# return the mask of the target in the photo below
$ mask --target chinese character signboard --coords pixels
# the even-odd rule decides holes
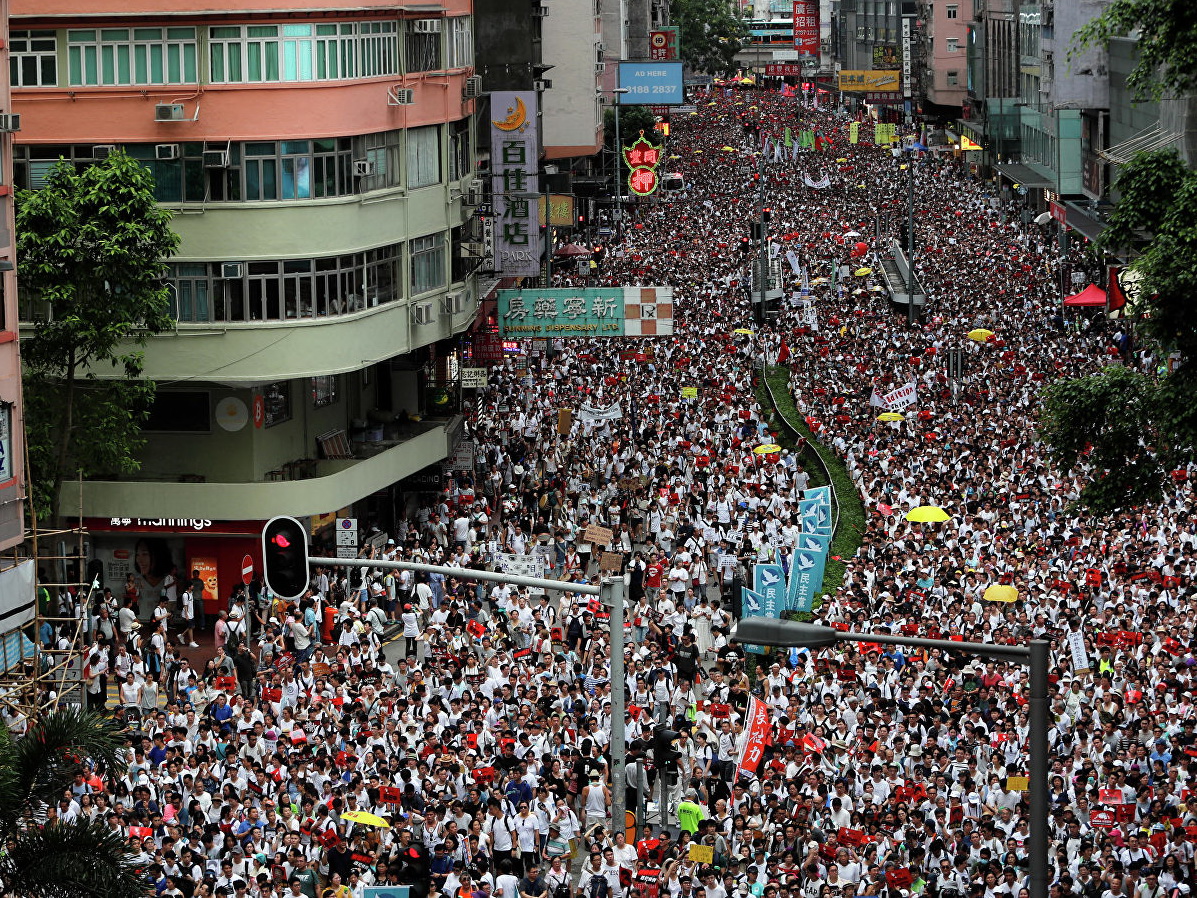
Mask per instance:
[[[856,92],[864,92],[873,91],[891,92],[899,90],[901,73],[897,71],[880,71],[842,70],[839,74],[838,86],[841,91]]]
[[[800,54],[807,55],[818,55],[820,34],[819,11],[818,0],[793,0],[793,23],[794,45]]]
[[[666,26],[649,33],[649,60],[667,60],[678,59],[678,34],[679,28],[675,26]]]
[[[537,95],[535,91],[497,91],[492,94],[491,149],[492,189],[494,200],[494,247],[495,275],[499,277],[518,277],[539,276],[541,264],[540,214],[537,191],[537,177],[539,162]]]
[[[672,335],[673,331],[672,289],[657,287],[615,287],[613,288],[500,290],[498,294],[498,313],[500,334],[505,337],[535,338],[552,337],[630,337]]]
[[[802,67],[800,63],[770,63],[765,65],[765,74],[768,76],[780,77],[791,76],[800,76],[802,73]]]
[[[912,67],[911,58],[912,32],[912,18],[905,15],[902,20],[901,34],[902,38],[901,47],[901,87],[903,96],[908,98],[912,96]]]
[[[645,139],[642,131],[637,140],[630,146],[622,147],[623,161],[631,171],[628,177],[628,187],[634,193],[644,196],[656,191],[658,184],[658,178],[655,170],[662,156],[662,148],[655,146]]]

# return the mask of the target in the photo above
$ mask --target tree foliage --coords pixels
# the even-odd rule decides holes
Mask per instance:
[[[1138,32],[1139,61],[1128,79],[1128,85],[1134,92],[1137,99],[1159,99],[1169,93],[1179,94],[1197,88],[1197,5],[1190,0],[1113,0],[1098,17],[1079,30],[1074,36],[1073,51],[1094,46],[1106,46],[1111,38]]]
[[[671,0],[670,9],[671,22],[679,27],[679,55],[692,71],[718,76],[732,73],[736,70],[735,56],[742,49],[749,32],[745,22],[724,0]]]
[[[1114,187],[1121,194],[1097,248],[1141,251],[1131,266],[1141,275],[1141,300],[1134,326],[1137,339],[1161,362],[1174,352],[1178,356],[1170,371],[1161,364],[1155,371],[1141,372],[1115,367],[1088,377],[1058,382],[1044,390],[1042,430],[1058,461],[1067,466],[1083,461],[1092,466],[1094,478],[1082,493],[1082,503],[1095,511],[1106,512],[1157,500],[1170,481],[1169,472],[1190,462],[1197,444],[1197,376],[1192,359],[1197,358],[1197,174],[1187,168],[1174,150],[1138,154],[1123,167]]]
[[[53,168],[41,190],[21,191],[17,197],[17,243],[23,293],[44,302],[48,312],[22,347],[30,423],[28,436],[33,498],[40,513],[57,519],[60,489],[63,479],[136,470],[140,431],[153,396],[153,385],[138,381],[143,369],[141,350],[149,336],[170,327],[170,290],[165,284],[166,260],[177,249],[178,237],[169,227],[170,213],[155,203],[153,179],[145,167],[121,152],[80,171],[65,160]]]
[[[83,759],[89,759],[108,777],[119,777],[126,770],[119,731],[110,720],[71,707],[44,715],[23,738],[15,739],[6,727],[0,726],[0,835],[6,847],[0,855],[0,894],[47,898],[139,898],[152,892],[121,831],[110,829],[104,821],[93,822],[83,818],[73,823],[51,822],[39,825],[47,808],[55,806],[64,791],[68,790]]]
[[[650,142],[659,143],[660,135],[653,131],[655,117],[648,107],[640,105],[621,105],[619,117],[620,139],[623,146],[630,145],[642,130]],[[613,108],[608,107],[604,114],[604,123],[605,145],[609,148],[615,147],[615,114]]]

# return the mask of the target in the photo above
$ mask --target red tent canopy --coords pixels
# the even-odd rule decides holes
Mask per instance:
[[[1106,303],[1106,292],[1094,284],[1091,284],[1079,293],[1069,297],[1064,300],[1064,305],[1072,307],[1089,307],[1104,306]]]

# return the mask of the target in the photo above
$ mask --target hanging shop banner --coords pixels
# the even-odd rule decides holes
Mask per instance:
[[[756,773],[771,733],[771,716],[768,706],[753,695],[749,703],[744,741],[737,760],[737,779],[742,776],[753,777]]]
[[[793,0],[793,21],[794,47],[800,54],[816,56],[820,53],[820,34],[819,5],[818,0]]]
[[[539,164],[538,99],[536,91],[496,91],[491,94],[491,159],[494,212],[495,277],[527,277],[540,275],[542,253],[537,183]]]
[[[672,288],[656,287],[617,287],[613,288],[567,288],[498,290],[498,325],[501,336],[513,338],[573,337],[643,337],[673,335],[673,301]]]

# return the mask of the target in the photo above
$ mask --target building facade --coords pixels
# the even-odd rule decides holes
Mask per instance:
[[[174,532],[244,536],[247,525],[280,514],[317,517],[383,502],[395,483],[443,459],[452,446],[454,392],[448,388],[458,335],[471,324],[478,303],[472,205],[481,201],[475,174],[473,18],[471,0],[440,0],[408,8],[376,0],[264,0],[245,12],[180,0],[86,3],[81,0],[12,0],[13,109],[23,117],[14,159],[14,183],[35,189],[60,157],[85,167],[119,148],[151,169],[182,246],[169,264],[175,328],[151,338],[145,350],[145,375],[159,384],[139,473],[127,479],[88,482],[63,494],[63,515],[83,514],[94,530],[139,528],[165,540]],[[21,305],[26,319],[45,313],[32,298]]]
[[[923,20],[922,28],[924,69],[922,79],[924,99],[929,106],[936,107],[952,119],[959,117],[967,95],[967,36],[971,7],[971,0],[924,0],[921,9]]]
[[[13,193],[13,147],[19,122],[12,118],[12,102],[9,72],[0,73],[0,314],[4,315],[0,333],[0,551],[14,547],[23,541],[25,481],[21,376],[18,332]],[[9,0],[0,0],[0,39],[9,47]]]

